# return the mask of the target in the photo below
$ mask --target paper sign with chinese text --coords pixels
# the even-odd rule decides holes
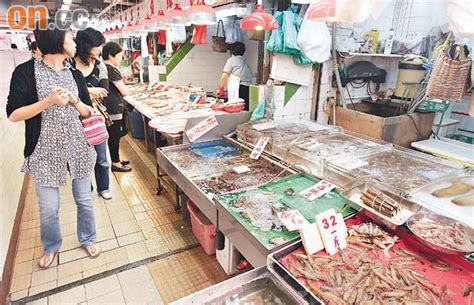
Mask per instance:
[[[330,209],[326,211],[317,215],[316,218],[316,223],[318,227],[326,252],[330,255],[335,255],[338,251],[347,247],[347,243],[346,239],[347,235],[347,229],[345,223],[343,219],[342,214],[338,213],[336,214],[334,209]]]
[[[195,126],[187,131],[186,134],[190,142],[193,142],[198,139],[211,130],[217,126],[218,126],[217,118],[213,115],[212,115],[200,122]]]
[[[321,180],[321,181],[310,187],[300,192],[300,195],[311,201],[312,201],[328,193],[337,186],[327,181],[323,180]]]
[[[301,228],[310,223],[304,217],[299,210],[289,210],[281,212],[277,212],[277,216],[278,216],[282,223],[287,229],[289,231],[295,231],[301,229]]]
[[[257,143],[252,151],[250,155],[250,158],[257,160],[260,156],[264,150],[269,140],[269,137],[260,137]]]

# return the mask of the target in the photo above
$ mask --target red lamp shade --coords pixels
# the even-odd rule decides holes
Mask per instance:
[[[244,30],[273,30],[278,29],[279,25],[274,16],[270,14],[265,13],[264,6],[263,4],[257,4],[252,14],[245,16],[242,20],[240,28]]]

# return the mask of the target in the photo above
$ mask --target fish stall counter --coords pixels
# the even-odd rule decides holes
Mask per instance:
[[[277,177],[291,174],[295,172],[284,167],[279,163],[262,155],[257,161],[250,158],[250,150],[224,139],[220,139],[196,144],[186,144],[160,148],[157,149],[157,162],[160,170],[167,174],[181,190],[185,193],[213,224],[217,226],[217,209],[213,198],[218,195],[243,189],[266,183]]]
[[[273,155],[274,141],[291,141],[305,135],[318,135],[331,134],[337,132],[337,127],[324,124],[317,123],[313,121],[305,120],[283,120],[267,121],[261,120],[256,122],[250,121],[237,126],[235,134],[228,136],[241,143],[254,147],[262,136],[270,138],[265,148],[266,153]]]
[[[354,218],[345,221],[348,228],[347,248],[341,250],[333,256],[329,256],[325,250],[309,255],[300,241],[285,247],[269,255],[267,265],[268,270],[291,285],[301,295],[307,296],[310,301],[317,304],[371,304],[375,305],[390,304],[471,304],[474,291],[474,264],[461,256],[473,251],[474,234],[473,229],[454,220],[430,213],[419,213],[412,216],[407,223],[410,231],[397,227],[395,231],[378,225],[359,214]]]
[[[282,220],[282,213],[291,210],[297,210],[306,221],[312,224],[315,220],[314,216],[332,208],[338,211],[346,218],[356,213],[353,203],[346,199],[335,189],[317,199],[309,200],[299,193],[321,181],[311,176],[300,173],[278,178],[261,186],[221,195],[215,197],[218,213],[218,228],[229,240],[234,246],[249,262],[254,267],[265,266],[268,255],[299,238],[299,232],[289,230]]]

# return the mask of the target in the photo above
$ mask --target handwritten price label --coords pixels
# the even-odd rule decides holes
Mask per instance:
[[[327,181],[323,180],[321,180],[321,181],[311,187],[300,192],[300,195],[311,201],[312,201],[328,193],[333,189],[335,188],[335,185]]]
[[[265,148],[269,140],[269,137],[260,137],[256,145],[252,151],[250,155],[250,158],[257,160],[260,156]]]
[[[283,224],[288,230],[289,231],[295,231],[300,229],[304,226],[309,224],[309,222],[304,217],[299,210],[287,210],[289,211],[277,212],[277,215]]]
[[[342,214],[338,213],[336,214],[334,209],[330,209],[326,211],[317,215],[316,220],[320,235],[327,253],[330,255],[335,255],[338,251],[347,247],[347,243],[346,239],[347,235],[347,228],[343,219]]]
[[[211,130],[217,126],[218,126],[218,123],[216,118],[213,114],[207,118],[199,123],[195,126],[187,131],[186,134],[190,142],[193,142],[198,139]]]

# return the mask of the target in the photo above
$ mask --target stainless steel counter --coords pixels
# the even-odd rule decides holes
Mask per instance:
[[[245,273],[192,294],[170,304],[171,305],[211,304],[227,304],[226,301],[239,294],[245,294],[247,291],[250,295],[262,289],[261,284],[257,281],[267,279],[273,283],[293,304],[310,304],[289,285],[279,277],[272,274],[265,267],[261,267]]]

